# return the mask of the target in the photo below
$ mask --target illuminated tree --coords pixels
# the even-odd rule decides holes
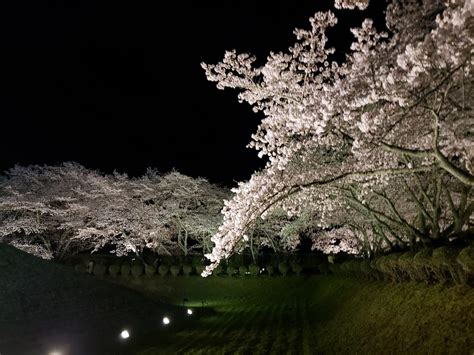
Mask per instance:
[[[6,242],[26,251],[45,258],[60,258],[86,250],[94,252],[107,248],[119,256],[133,253],[139,256],[146,250],[162,254],[186,254],[193,249],[209,251],[211,244],[210,239],[221,222],[220,214],[227,191],[202,179],[196,179],[174,172],[162,176],[150,169],[144,177],[132,178],[122,174],[104,175],[73,163],[67,163],[56,167],[43,166],[15,167],[0,182],[0,241]]]
[[[474,184],[473,113],[472,65],[474,4],[469,1],[455,0],[449,1],[427,0],[420,1],[394,0],[387,6],[386,17],[387,33],[377,31],[370,19],[365,20],[360,28],[352,29],[355,39],[344,64],[333,60],[334,49],[327,47],[326,30],[338,22],[333,12],[316,13],[310,20],[310,30],[294,30],[298,42],[285,53],[271,53],[262,67],[255,66],[255,56],[227,51],[222,62],[215,65],[203,64],[208,80],[217,82],[218,89],[230,88],[239,89],[239,100],[251,104],[255,112],[262,111],[265,115],[249,145],[257,150],[260,157],[268,157],[267,167],[233,190],[235,195],[224,207],[224,222],[214,237],[215,247],[209,257],[211,264],[204,274],[208,275],[216,265],[238,248],[243,238],[259,218],[275,208],[283,208],[290,215],[300,214],[303,207],[317,211],[322,229],[354,225],[362,220],[362,232],[367,228],[388,244],[398,237],[398,243],[416,243],[428,234],[413,226],[413,215],[421,215],[425,222],[431,219],[428,230],[431,240],[454,232],[454,225],[458,231],[469,228],[469,219],[473,209],[471,188]],[[337,222],[332,215],[337,211],[345,211],[347,207],[360,213],[364,218],[349,220],[344,217]],[[395,205],[395,186],[401,186],[408,195],[408,206]],[[338,8],[366,8],[367,1],[347,1],[335,1]],[[458,204],[451,203],[449,193],[458,195]],[[361,200],[361,194],[369,194],[376,199]],[[426,183],[417,186],[417,180],[427,177]]]
[[[211,245],[210,238],[217,230],[222,221],[220,212],[223,206],[223,200],[229,196],[228,190],[212,184],[202,178],[193,178],[176,172],[172,172],[161,176],[156,175],[152,170],[140,180],[140,184],[147,184],[151,191],[145,196],[148,204],[157,215],[153,218],[160,220],[170,235],[170,240],[175,248],[172,254],[187,254],[195,249],[209,251]]]
[[[9,171],[6,177],[0,183],[0,240],[10,243],[24,250],[45,258],[61,258],[68,254],[92,247],[76,241],[72,238],[76,230],[84,226],[87,222],[88,209],[86,205],[86,201],[98,199],[107,193],[100,174],[73,163],[67,163],[57,167],[39,166],[33,166],[25,167],[17,166]]]

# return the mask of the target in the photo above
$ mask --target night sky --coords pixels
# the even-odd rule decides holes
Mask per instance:
[[[184,174],[206,177],[211,181],[233,186],[235,181],[247,180],[254,170],[263,167],[265,161],[258,158],[256,152],[245,147],[262,117],[252,112],[248,105],[237,103],[236,92],[217,90],[214,83],[207,82],[200,62],[216,63],[221,60],[226,49],[255,54],[263,61],[269,51],[282,51],[294,43],[293,28],[309,28],[308,18],[316,11],[331,8],[332,1],[316,0],[268,0],[125,1],[67,0],[63,1],[19,0],[2,2],[0,6],[1,49],[0,90],[1,117],[0,140],[0,172],[18,164],[58,164],[64,161],[76,161],[89,168],[99,169],[107,173],[117,170],[135,176],[143,174],[147,167],[154,167],[163,173],[175,168]],[[337,11],[340,24],[330,35],[331,45],[346,51],[352,37],[347,28],[357,26],[368,13]],[[368,10],[380,18],[382,10],[373,6]],[[380,8],[384,1],[374,1]]]

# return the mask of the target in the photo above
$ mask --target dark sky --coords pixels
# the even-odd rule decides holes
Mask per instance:
[[[255,151],[245,148],[261,117],[253,113],[248,105],[237,103],[236,92],[216,90],[214,83],[208,83],[199,62],[217,63],[227,49],[250,52],[264,59],[269,51],[283,51],[295,41],[292,32],[295,27],[309,27],[308,19],[315,11],[331,8],[332,1],[316,0],[270,0],[116,1],[79,0],[49,1],[41,0],[2,1],[0,8],[1,52],[0,83],[1,128],[0,135],[0,171],[18,164],[56,164],[66,161],[76,161],[88,167],[108,172],[115,170],[140,176],[148,166],[164,172],[174,168],[187,175],[208,177],[210,181],[233,185],[233,181],[247,180],[253,171],[264,164]],[[332,45],[345,49],[351,39],[348,28],[357,25],[367,14],[345,11],[336,13],[342,26],[331,34]],[[381,9],[372,9],[372,13],[381,13]]]

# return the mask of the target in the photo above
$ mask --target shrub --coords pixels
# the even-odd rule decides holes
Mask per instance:
[[[274,274],[274,266],[271,264],[270,264],[265,267],[265,268],[267,272],[268,275],[270,276]]]
[[[339,272],[342,274],[347,276],[349,273],[349,262],[347,261],[345,261],[340,264],[339,265]],[[335,264],[333,265],[337,265],[339,264]]]
[[[199,265],[203,266],[203,261],[204,261],[202,256],[193,256],[191,260],[191,264],[194,268],[195,267]]]
[[[204,264],[198,264],[196,265],[195,266],[196,273],[199,277],[200,276],[202,272],[203,272],[205,268]]]
[[[354,259],[349,262],[349,271],[351,275],[357,277],[361,277],[362,273],[361,271],[361,267],[362,259]]]
[[[132,276],[137,277],[141,276],[143,273],[144,268],[142,264],[134,264],[131,268],[131,272]]]
[[[431,269],[432,249],[425,248],[416,253],[413,259],[413,264],[414,270],[419,281],[429,281],[431,277]]]
[[[158,272],[160,276],[164,276],[167,275],[167,274],[169,270],[169,266],[165,264],[161,264],[158,268]]]
[[[232,275],[236,274],[237,270],[238,269],[234,266],[230,264],[228,264],[227,267],[226,272],[228,276],[232,276]]]
[[[189,276],[192,272],[192,266],[188,264],[184,264],[182,268],[183,272],[183,273],[185,276]]]
[[[221,265],[219,265],[213,270],[212,275],[215,276],[219,275],[221,274],[223,270]]]
[[[464,272],[469,278],[474,277],[474,246],[472,245],[462,249],[457,258],[457,261],[462,268]]]
[[[176,276],[180,273],[181,269],[182,268],[178,265],[173,265],[170,267],[170,271],[171,275],[175,277]]]
[[[156,268],[152,265],[148,265],[148,263],[145,267],[145,275],[149,277],[152,277],[156,272]]]
[[[404,276],[402,271],[400,270],[399,265],[399,257],[403,254],[399,253],[394,253],[387,255],[385,259],[385,266],[388,273],[390,277],[393,281],[399,281],[403,280]]]
[[[333,274],[337,274],[341,273],[341,265],[336,263],[323,263],[319,265],[319,268],[321,272],[321,274],[327,274],[331,273]]]
[[[251,276],[258,276],[260,272],[260,268],[257,264],[253,263],[249,265],[248,269],[250,273]]]
[[[284,276],[286,276],[288,272],[288,266],[286,262],[280,262],[278,266],[278,269],[280,273]]]
[[[416,253],[412,251],[408,251],[401,254],[398,259],[398,266],[399,270],[403,273],[404,277],[412,280],[415,281],[417,280],[417,275],[413,262],[414,257]]]
[[[93,270],[93,274],[96,276],[104,276],[106,274],[107,270],[107,266],[102,264],[95,264]]]
[[[174,264],[174,257],[170,255],[162,255],[160,258],[161,264],[164,264],[170,266]]]
[[[242,265],[243,266],[240,266],[238,270],[239,270],[239,274],[242,276],[245,276],[248,271],[248,268],[246,266]]]
[[[386,256],[381,256],[377,258],[375,263],[377,270],[381,273],[385,279],[389,274],[386,263],[387,263]]]
[[[364,276],[369,279],[374,277],[373,273],[374,271],[371,266],[371,260],[365,259],[361,261],[360,266],[360,270],[363,276]]]
[[[377,261],[377,259],[375,258],[370,261],[370,265],[371,269],[378,272]]]
[[[279,261],[277,255],[273,254],[271,254],[267,256],[267,259],[265,263],[266,265],[266,269],[268,266],[272,266],[273,267],[273,271],[276,271],[278,267],[278,263]]]
[[[120,270],[120,266],[115,264],[113,264],[108,267],[109,274],[112,276],[117,276],[119,274]]]
[[[76,264],[74,267],[75,272],[80,273],[85,273],[87,272],[87,268],[84,264],[80,263],[81,264]]]
[[[237,270],[240,266],[244,265],[243,255],[239,254],[233,254],[228,260],[228,264],[234,266]]]
[[[329,267],[328,263],[322,263],[318,265],[318,269],[319,271],[322,275],[326,275],[329,274]],[[331,265],[333,265],[332,263]]]
[[[462,283],[464,278],[462,270],[456,259],[459,254],[459,250],[448,246],[445,246],[434,249],[433,251],[431,263],[431,267],[434,275],[437,280],[442,282],[451,280],[457,283]]]
[[[300,261],[299,263],[304,271],[313,272],[317,270],[318,266],[318,264],[322,262],[321,257],[317,257],[316,255],[312,254],[305,254],[300,257]]]
[[[293,273],[294,273],[298,276],[300,275],[303,269],[303,268],[299,263],[295,262],[294,261],[291,265],[291,269]]]
[[[371,260],[370,261],[371,275],[374,279],[378,280],[379,281],[384,279],[383,275],[378,269],[377,264],[377,260],[379,260],[375,258]]]
[[[120,272],[122,276],[129,276],[130,274],[131,269],[129,264],[122,264]]]
[[[354,260],[349,260],[344,262],[340,264],[339,270],[343,275],[350,276],[354,276],[358,275],[359,271],[360,271],[359,264],[357,260],[353,259]],[[337,264],[331,264],[334,265],[339,265]],[[337,269],[337,266],[334,267]]]

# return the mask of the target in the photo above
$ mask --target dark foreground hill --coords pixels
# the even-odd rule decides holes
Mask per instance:
[[[178,307],[152,301],[131,290],[95,279],[93,276],[76,274],[67,267],[37,258],[4,244],[0,244],[0,355],[43,354],[55,353],[64,355],[79,354],[125,354],[129,352],[130,347],[146,334],[148,338],[153,337],[159,344],[159,339],[172,329],[180,326],[178,321],[163,328],[162,319],[164,314],[178,320],[182,310]],[[124,329],[129,329],[131,336],[126,342],[120,339],[119,334]]]

